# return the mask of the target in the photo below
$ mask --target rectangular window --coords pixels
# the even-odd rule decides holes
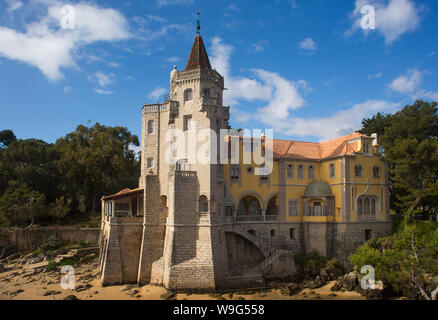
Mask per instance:
[[[365,241],[367,241],[371,239],[372,237],[372,230],[370,229],[366,229],[365,232]]]
[[[268,182],[269,180],[269,175],[262,175],[258,176],[260,177],[260,182]]]
[[[154,164],[154,159],[152,158],[147,158],[147,168],[152,168]]]
[[[296,199],[291,199],[289,200],[288,215],[291,216],[298,216],[298,200]]]
[[[183,118],[184,123],[183,124],[183,130],[186,131],[191,130],[192,128],[192,115],[185,115]]]
[[[287,178],[289,179],[293,179],[293,174],[294,168],[293,164],[289,164],[287,167]]]
[[[290,231],[290,238],[291,240],[295,240],[295,228],[291,228]]]
[[[149,134],[153,134],[154,130],[154,121],[152,120],[148,120],[147,127],[147,133]]]

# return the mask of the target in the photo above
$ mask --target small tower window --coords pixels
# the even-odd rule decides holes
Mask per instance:
[[[186,131],[191,130],[192,128],[192,115],[185,115],[183,118],[183,130]]]
[[[186,89],[184,93],[184,101],[189,101],[193,100],[193,93],[192,89]]]
[[[369,153],[369,144],[367,143],[363,143],[363,147],[362,149],[363,153]]]
[[[275,234],[275,230],[272,229],[271,232],[271,237],[275,237],[276,233]]]
[[[153,168],[154,163],[154,159],[152,158],[147,158],[147,168]]]
[[[153,134],[154,130],[154,121],[152,120],[148,120],[147,127],[147,133],[149,134]]]
[[[200,212],[208,212],[208,204],[207,197],[205,195],[201,195],[203,196],[200,196],[199,201]]]
[[[204,97],[210,97],[210,90],[208,89],[203,89],[202,94]]]

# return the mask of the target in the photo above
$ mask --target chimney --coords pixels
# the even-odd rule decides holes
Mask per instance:
[[[372,146],[377,146],[378,144],[378,137],[377,133],[372,133],[371,136],[373,138],[372,142]]]

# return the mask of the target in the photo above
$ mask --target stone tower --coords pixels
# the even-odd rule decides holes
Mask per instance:
[[[223,203],[224,193],[223,165],[218,164],[219,150],[218,138],[219,130],[228,127],[229,108],[221,106],[224,87],[224,79],[218,72],[212,69],[201,35],[197,34],[184,71],[178,71],[175,66],[170,76],[169,95],[163,104],[148,105],[143,108],[142,167],[140,186],[144,188],[144,205],[145,211],[143,236],[138,277],[138,282],[143,283],[149,282],[161,284],[171,289],[211,289],[216,288],[218,281],[227,275],[227,254],[224,230],[220,228],[224,213]],[[178,151],[172,151],[175,146],[180,147]]]

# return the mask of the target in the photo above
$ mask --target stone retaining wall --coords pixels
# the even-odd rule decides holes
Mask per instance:
[[[0,232],[8,232],[10,241],[20,251],[28,251],[36,249],[39,246],[52,235],[56,235],[60,240],[67,243],[72,242],[79,242],[84,241],[91,245],[95,244],[97,245],[99,240],[100,228],[80,228],[73,226],[52,226],[48,227],[18,228],[14,229],[8,228],[0,228]]]

